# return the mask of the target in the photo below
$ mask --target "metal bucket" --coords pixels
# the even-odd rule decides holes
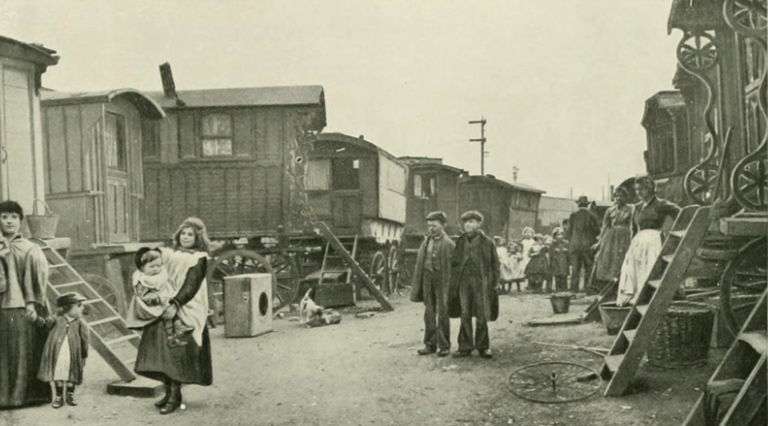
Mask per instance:
[[[615,302],[600,304],[599,309],[603,324],[606,328],[608,335],[617,335],[621,329],[627,316],[631,312],[632,306],[618,307]]]
[[[563,292],[561,293],[556,293],[551,296],[550,300],[554,314],[561,314],[568,313],[571,299],[573,298],[573,293]]]
[[[32,238],[43,239],[51,239],[55,237],[59,216],[54,214],[44,201],[36,199],[33,206],[33,214],[25,216],[30,232]],[[42,214],[38,214],[37,204],[42,204],[45,208]]]

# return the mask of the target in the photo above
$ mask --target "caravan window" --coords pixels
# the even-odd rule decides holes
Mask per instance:
[[[112,113],[106,113],[106,129],[105,133],[106,151],[107,166],[112,169],[127,171],[127,163],[125,119],[123,116]]]
[[[359,174],[360,160],[351,158],[337,158],[332,160],[332,190],[359,190]]]
[[[229,156],[233,155],[232,144],[232,126],[231,117],[227,114],[209,114],[202,117],[201,124],[202,153],[204,157],[223,156]]]

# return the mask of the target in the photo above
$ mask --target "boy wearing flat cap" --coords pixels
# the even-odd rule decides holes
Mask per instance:
[[[487,322],[493,320],[492,309],[499,280],[500,263],[493,240],[484,234],[480,228],[483,221],[483,215],[477,211],[468,211],[461,216],[465,232],[457,240],[452,262],[453,272],[451,287],[451,305],[455,307],[455,300],[459,300],[461,324],[458,340],[459,350],[452,355],[457,358],[469,356],[474,349],[484,358],[492,358],[489,346],[489,338]],[[475,317],[475,331],[473,340],[472,318]]]
[[[447,216],[443,211],[429,213],[426,217],[427,226],[429,234],[421,245],[417,257],[412,284],[411,301],[416,302],[423,302],[425,306],[424,321],[424,348],[417,351],[419,355],[427,355],[437,352],[438,356],[443,357],[448,355],[450,350],[450,323],[448,315],[448,292],[451,281],[451,265],[455,244],[445,233],[444,228],[447,222]]]

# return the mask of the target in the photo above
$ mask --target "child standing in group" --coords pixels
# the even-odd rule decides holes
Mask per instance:
[[[510,266],[512,271],[512,279],[509,284],[509,290],[511,291],[512,283],[516,284],[519,292],[520,290],[520,283],[525,280],[525,273],[522,265],[523,259],[523,255],[520,246],[514,242],[510,242],[508,250]]]
[[[506,288],[511,288],[511,282],[513,278],[512,273],[512,268],[508,251],[503,238],[499,236],[494,236],[493,238],[496,248],[500,264],[500,268],[499,283],[501,292],[507,292]]]
[[[551,269],[551,249],[553,242],[553,240],[549,235],[541,237],[543,238],[543,245],[546,249],[546,255],[548,270],[545,276],[544,281],[542,287],[544,292],[547,293],[554,292],[555,286],[553,275]]]
[[[45,382],[51,382],[55,384],[56,393],[52,404],[53,408],[57,409],[64,405],[64,388],[66,388],[66,403],[71,406],[76,406],[77,402],[74,398],[75,386],[82,383],[85,361],[88,355],[89,339],[89,333],[86,324],[81,320],[82,312],[82,302],[87,300],[78,293],[71,292],[58,297],[56,304],[58,309],[57,316],[37,319],[37,325],[50,329],[44,349],[38,374],[38,379]]]
[[[136,253],[135,262],[138,269],[133,277],[133,283],[135,296],[131,304],[128,316],[131,320],[128,325],[132,328],[140,328],[162,316],[169,302],[175,295],[168,273],[163,264],[162,253],[159,249],[142,248]],[[169,347],[185,346],[186,342],[181,340],[194,329],[186,324],[177,316],[170,320],[163,320]],[[133,322],[134,317],[139,321]]]
[[[549,266],[547,258],[547,248],[543,243],[543,236],[537,233],[533,238],[533,244],[531,245],[530,258],[525,269],[525,273],[528,279],[528,287],[535,293],[540,293],[542,289],[542,285],[549,274]]]
[[[565,234],[562,228],[558,227],[553,230],[553,242],[549,250],[550,258],[550,267],[553,278],[556,291],[566,291],[568,287],[567,284],[569,274],[570,276],[569,259],[569,249],[568,251],[569,242],[564,238]]]

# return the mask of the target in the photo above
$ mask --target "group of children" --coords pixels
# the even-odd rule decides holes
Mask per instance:
[[[534,293],[561,291],[567,290],[567,281],[569,273],[568,246],[568,241],[564,239],[565,234],[562,228],[555,228],[551,236],[536,234],[532,228],[526,227],[521,234],[523,238],[519,243],[511,242],[505,247],[503,238],[495,237],[501,268],[501,280],[500,287],[502,292],[509,292],[513,285],[517,285],[518,291],[522,282],[527,280],[527,288]]]
[[[71,406],[78,405],[74,397],[75,386],[82,382],[84,365],[88,355],[89,341],[89,333],[87,325],[82,321],[84,297],[74,291],[57,297],[57,312],[55,316],[34,318],[35,324],[39,327],[47,329],[49,333],[43,352],[42,359],[38,374],[38,379],[45,382],[53,383],[56,392],[52,404],[53,408],[60,408],[66,403]],[[175,293],[173,285],[163,264],[162,252],[158,249],[142,248],[136,254],[135,261],[137,268],[133,281],[135,295],[130,308],[137,319],[143,322],[138,328],[149,322],[161,319],[164,323],[169,347],[177,347],[186,345],[184,337],[194,329],[184,324],[178,315],[168,320],[161,318]]]

